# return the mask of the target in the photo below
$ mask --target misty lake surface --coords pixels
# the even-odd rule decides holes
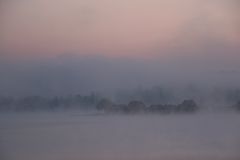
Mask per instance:
[[[216,113],[185,115],[108,115],[91,113],[71,112],[58,112],[54,113],[0,113],[0,159],[3,160],[240,160],[240,114],[230,113]]]

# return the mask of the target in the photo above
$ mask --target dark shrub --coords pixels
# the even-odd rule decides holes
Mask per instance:
[[[195,112],[198,108],[198,107],[195,102],[194,100],[184,100],[182,103],[177,106],[176,111],[179,112]]]
[[[133,113],[142,112],[146,109],[146,107],[144,103],[140,101],[133,101],[129,102],[129,103],[125,111],[125,112],[129,113]]]

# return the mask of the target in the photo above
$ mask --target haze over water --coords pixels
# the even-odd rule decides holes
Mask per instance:
[[[176,115],[107,115],[86,114],[73,112],[65,113],[34,113],[2,115],[0,119],[1,125],[1,151],[3,160],[43,160],[41,159],[50,160],[100,160],[110,160],[114,159],[119,160],[157,160],[161,159],[168,160],[238,160],[240,157],[239,153],[240,145],[240,127],[239,123],[240,119],[239,114],[232,113],[218,114]]]
[[[240,123],[239,113],[232,113],[231,106],[240,101],[240,0],[234,0],[62,0],[0,0],[0,112],[4,109],[10,112],[0,113],[0,160],[140,160],[240,160]],[[200,106],[199,113],[186,115],[184,114],[116,115],[103,114],[90,108],[91,113],[70,110],[69,108],[87,108],[85,100],[93,97],[107,97],[117,103],[127,103],[132,100],[140,100],[149,105],[157,103],[172,104],[178,104],[187,99],[192,99]],[[52,104],[58,97],[62,103],[54,103],[58,107],[54,112],[46,112],[47,108],[52,111]],[[82,104],[78,106],[64,106],[67,100],[71,104]],[[25,112],[34,109],[42,111],[36,112]],[[8,104],[11,109],[6,108],[3,104]],[[61,109],[69,110],[62,113]],[[97,103],[92,101],[91,105]]]

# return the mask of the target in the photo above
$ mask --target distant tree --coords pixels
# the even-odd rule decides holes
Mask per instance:
[[[240,99],[240,90],[239,89],[235,89],[233,90],[229,90],[225,91],[225,100],[229,102],[235,102]]]
[[[139,101],[133,101],[129,102],[129,103],[127,107],[125,112],[130,113],[134,113],[141,112],[145,111],[146,107],[146,106],[143,102]]]
[[[193,112],[197,111],[198,107],[194,100],[184,100],[181,104],[177,105],[176,111],[179,112]]]
[[[18,108],[17,106],[17,110],[21,110],[32,111],[46,109],[47,105],[48,107],[47,102],[47,100],[45,98],[38,96],[30,96],[19,100],[17,104]]]
[[[61,102],[59,98],[57,97],[55,97],[53,98],[49,100],[48,99],[49,109],[53,111],[60,108]]]
[[[240,111],[240,101],[238,101],[233,107],[235,110]]]
[[[97,110],[102,111],[108,112],[111,111],[115,104],[110,100],[105,98],[103,100],[102,98],[99,102],[99,104],[98,102],[96,106]]]
[[[8,111],[12,110],[13,105],[14,103],[14,99],[10,97],[8,97],[0,96],[0,111]]]

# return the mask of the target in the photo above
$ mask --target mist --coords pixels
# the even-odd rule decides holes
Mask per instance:
[[[240,138],[240,82],[240,9],[239,0],[101,0],[1,0],[0,5],[0,160],[67,160],[160,160],[239,160]]]
[[[79,159],[90,160],[98,159],[103,160],[117,159],[115,160],[149,159],[153,160],[162,159],[170,160],[194,159],[198,160],[207,159],[235,160],[239,159],[239,137],[239,114],[210,114],[190,115],[146,116],[140,115],[136,116],[120,116],[84,114],[72,112],[66,113],[45,113],[9,114],[1,115],[0,119],[1,127],[1,142],[0,151],[4,153],[0,156],[4,160],[9,160],[52,159],[68,159],[75,160]]]
[[[122,90],[132,90],[136,88],[142,88],[149,89],[156,86],[171,90],[177,90],[186,88],[191,86],[207,91],[215,88],[226,89],[238,89],[240,77],[239,70],[240,67],[237,58],[233,58],[235,53],[237,56],[237,50],[221,50],[217,53],[211,52],[205,57],[182,56],[177,58],[153,59],[121,58],[112,58],[104,56],[80,56],[76,54],[64,54],[60,56],[52,58],[24,59],[21,60],[7,57],[1,59],[0,68],[1,77],[0,82],[1,95],[12,96],[42,95],[51,96],[56,96],[76,94],[87,94],[91,92],[96,92],[105,95],[113,95]],[[221,53],[225,53],[234,55],[229,58],[221,57]]]

